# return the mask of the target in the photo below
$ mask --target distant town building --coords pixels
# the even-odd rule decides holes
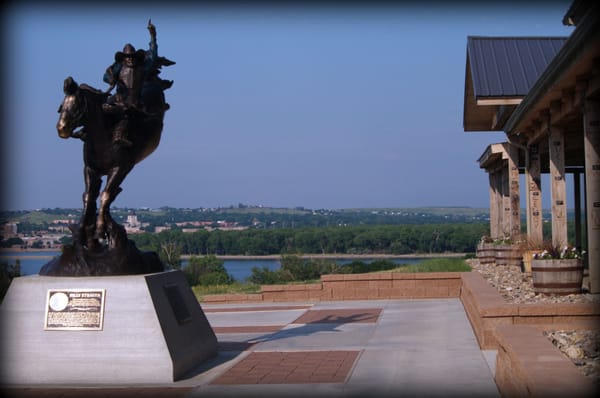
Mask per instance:
[[[10,238],[12,237],[16,237],[18,232],[18,227],[17,223],[7,223],[2,225],[2,235],[4,239]]]
[[[127,217],[127,223],[129,227],[134,228],[139,227],[140,225],[138,218],[135,212],[131,212]]]
[[[143,223],[139,221],[138,217],[134,211],[133,211],[127,216],[127,220],[123,225],[127,233],[132,233],[132,234],[145,232],[141,229],[149,225],[149,223]]]
[[[70,231],[69,226],[76,223],[76,219],[57,219],[52,221],[52,226],[48,226],[48,231],[50,231],[60,233],[69,233]]]

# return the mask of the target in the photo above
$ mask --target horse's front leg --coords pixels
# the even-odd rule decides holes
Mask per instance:
[[[101,177],[96,171],[86,165],[84,168],[84,173],[85,191],[83,195],[83,213],[80,221],[79,236],[80,243],[88,246],[89,250],[94,248],[99,244],[95,238],[96,220],[96,212],[97,208],[96,204],[96,200],[99,194],[101,183]]]
[[[134,166],[127,167],[123,166],[124,167],[115,167],[109,172],[105,186],[105,188],[100,197],[100,205],[96,225],[96,236],[101,238],[106,236],[107,224],[113,221],[110,215],[110,207],[113,202],[121,191],[120,185]]]

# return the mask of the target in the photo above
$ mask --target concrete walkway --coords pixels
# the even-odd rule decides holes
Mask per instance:
[[[105,386],[101,389],[73,389],[73,385],[57,388],[9,390],[16,396],[66,397],[75,396],[130,396],[229,397],[310,396],[314,397],[391,396],[428,396],[499,397],[493,377],[493,356],[481,351],[459,299],[424,299],[420,300],[394,300],[223,305],[203,305],[205,312],[218,337],[220,349],[217,357],[205,363],[186,378],[167,386]]]

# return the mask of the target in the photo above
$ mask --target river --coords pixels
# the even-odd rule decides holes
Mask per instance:
[[[223,257],[225,270],[237,281],[243,281],[251,275],[251,269],[254,267],[266,267],[271,270],[277,270],[281,267],[279,256],[266,256],[262,257],[256,256],[227,256]],[[53,258],[61,253],[57,251],[0,251],[0,262],[6,262],[13,265],[19,258],[21,267],[21,275],[33,275],[38,273],[41,267]],[[333,259],[339,264],[346,264],[355,260],[359,260],[368,263],[375,259],[386,258],[380,256],[368,257],[369,256],[351,257],[324,256],[327,258]],[[403,265],[416,264],[422,261],[424,257],[414,257],[396,256],[388,259],[399,265]],[[181,263],[184,268],[187,264],[187,259],[183,259]]]

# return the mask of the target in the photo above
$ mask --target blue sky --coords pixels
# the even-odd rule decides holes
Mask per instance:
[[[388,3],[383,6],[287,6],[194,6],[176,3],[169,7],[152,3],[143,9],[128,3],[124,7],[70,4],[16,3],[3,9],[5,96],[3,101],[6,178],[3,197],[7,209],[80,207],[83,189],[81,141],[60,139],[56,133],[57,109],[63,97],[62,84],[67,76],[105,90],[101,75],[127,41],[137,48],[148,48],[147,20],[151,18],[157,29],[159,53],[178,63],[163,69],[162,77],[176,82],[166,93],[171,108],[167,113],[160,147],[129,174],[114,205],[120,207],[211,207],[243,204],[282,207],[326,208],[452,206],[488,207],[489,199],[487,174],[475,162],[488,144],[503,141],[503,133],[464,133],[462,124],[467,35],[498,36],[568,36],[572,30],[561,23],[571,1],[540,2]]]

